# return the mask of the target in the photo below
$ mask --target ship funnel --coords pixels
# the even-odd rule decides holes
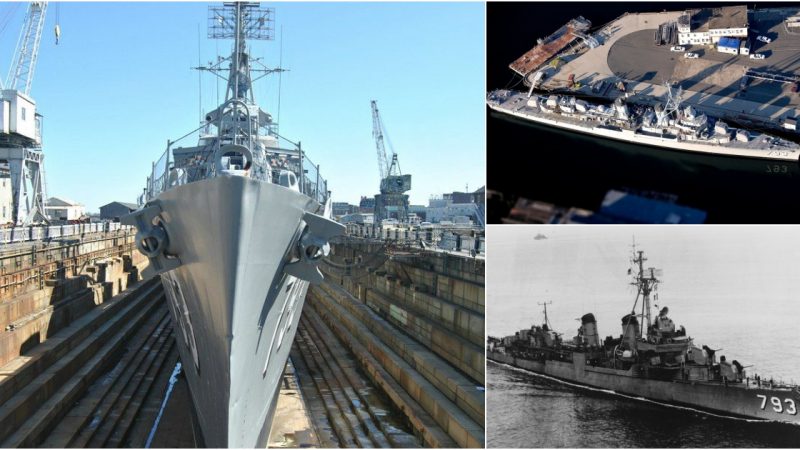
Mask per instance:
[[[591,312],[581,317],[582,328],[583,344],[588,347],[599,347],[599,338],[597,330],[596,321],[594,316]]]
[[[627,314],[622,319],[622,341],[627,344],[628,348],[632,349],[635,348],[635,342],[637,337],[640,333],[638,320],[634,314]]]

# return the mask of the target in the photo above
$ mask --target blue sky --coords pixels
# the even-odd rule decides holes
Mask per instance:
[[[282,26],[284,72],[282,79],[280,119],[282,136],[301,141],[311,160],[320,165],[336,200],[356,203],[361,195],[375,195],[379,182],[376,152],[371,130],[370,99],[376,99],[403,172],[412,174],[411,203],[426,204],[430,195],[464,189],[467,184],[472,191],[485,183],[484,44],[484,5],[480,3],[278,3],[266,4],[276,9],[276,41],[254,42],[252,52],[270,66],[278,66]],[[198,50],[204,63],[230,53],[231,41],[206,39],[207,3],[61,3],[58,8],[62,37],[56,47],[53,31],[57,7],[50,3],[31,94],[44,117],[44,145],[48,196],[62,196],[85,204],[91,212],[111,201],[133,201],[142,189],[152,161],[162,153],[168,139],[175,139],[197,127],[199,118],[198,73],[189,68],[198,65]],[[27,5],[0,2],[0,74],[5,79]],[[263,108],[277,117],[277,78],[256,84],[255,93]],[[216,83],[210,74],[202,77],[204,111],[216,107]]]

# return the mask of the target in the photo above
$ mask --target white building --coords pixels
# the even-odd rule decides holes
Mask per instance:
[[[57,221],[58,220],[77,220],[85,215],[85,207],[81,204],[67,199],[56,197],[50,197],[45,204],[45,212],[49,219]]]
[[[718,42],[717,46],[717,50],[722,53],[739,54],[739,49],[741,45],[741,41],[739,39],[731,37],[722,37]]]
[[[716,8],[710,8],[687,10],[678,20],[678,40],[680,45],[705,45],[718,42],[723,37],[730,37],[747,38],[749,25],[747,15],[747,8],[744,4],[739,6],[728,6]]]
[[[746,56],[750,54],[750,41],[747,39],[745,39],[741,41],[740,48],[740,54]]]

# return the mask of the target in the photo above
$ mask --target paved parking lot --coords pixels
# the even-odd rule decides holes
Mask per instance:
[[[666,81],[679,83],[685,90],[684,99],[730,117],[739,114],[750,116],[769,117],[776,121],[784,117],[797,115],[800,108],[800,94],[791,92],[791,84],[751,79],[745,92],[740,90],[743,75],[751,68],[788,75],[800,75],[800,27],[796,31],[786,28],[785,17],[800,14],[800,8],[782,8],[750,12],[751,52],[766,54],[765,60],[755,60],[745,56],[718,52],[713,46],[688,46],[686,50],[700,55],[699,59],[686,59],[681,52],[670,52],[670,45],[655,46],[654,34],[658,25],[676,19],[680,12],[672,12],[625,15],[604,27],[615,31],[602,46],[587,51],[563,67],[551,80],[551,87],[563,87],[570,73],[584,86],[580,91],[591,95],[588,85],[596,80],[626,80],[631,91],[650,96],[664,95],[665,90],[663,86]],[[754,39],[759,35],[767,35],[773,42],[763,43]],[[622,95],[620,91],[612,90],[606,94],[611,98]]]

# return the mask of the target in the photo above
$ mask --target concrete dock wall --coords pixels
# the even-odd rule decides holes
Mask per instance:
[[[310,289],[306,308],[318,315],[357,356],[364,369],[409,418],[428,446],[449,446],[448,440],[462,447],[482,447],[485,441],[483,425],[485,417],[483,336],[484,332],[483,260],[437,252],[403,253],[393,252],[389,257],[385,243],[366,241],[335,245],[331,264],[321,265],[327,281]],[[437,430],[446,434],[448,439],[435,438]],[[392,389],[402,388],[402,394]]]
[[[139,271],[147,265],[146,258],[133,249],[133,236],[122,231],[100,235],[91,235],[84,240],[67,244],[48,245],[36,242],[28,251],[7,248],[0,253],[0,326],[5,331],[0,337],[0,366],[27,352],[76,320],[122,291],[140,279]]]
[[[99,259],[133,254],[135,233],[126,229],[106,233],[96,233],[87,235],[79,239],[57,242],[34,242],[27,244],[20,244],[0,246],[0,301],[12,298],[27,292],[43,289],[45,281],[51,279],[63,279],[79,275],[84,267]]]

